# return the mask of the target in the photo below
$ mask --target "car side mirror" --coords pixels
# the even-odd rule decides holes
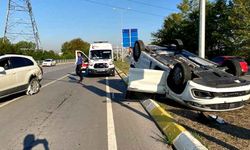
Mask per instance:
[[[4,73],[5,71],[6,70],[2,67],[0,67],[0,73]]]

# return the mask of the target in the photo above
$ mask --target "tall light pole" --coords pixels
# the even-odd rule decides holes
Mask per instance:
[[[128,7],[127,9],[114,8],[112,9],[116,11],[117,9],[120,13],[120,17],[121,27],[120,32],[122,32],[123,26],[123,18],[124,12],[129,10],[132,9]],[[124,55],[123,50],[123,44],[122,33],[120,37],[121,37],[121,43],[120,41],[121,47],[121,56],[123,62],[123,53]]]
[[[206,11],[205,13],[206,9],[206,0],[200,0],[199,3],[200,13],[200,17],[199,21],[200,19],[199,32],[199,56],[203,58],[205,58],[205,23]]]

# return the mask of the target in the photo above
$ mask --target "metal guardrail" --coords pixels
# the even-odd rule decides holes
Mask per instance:
[[[75,62],[75,59],[58,59],[60,60],[56,60],[57,65],[58,64],[62,63],[66,63]],[[41,65],[43,61],[44,60],[37,60],[38,65]]]

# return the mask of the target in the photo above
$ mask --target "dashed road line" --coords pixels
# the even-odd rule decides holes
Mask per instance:
[[[46,87],[58,81],[63,79],[68,76],[70,76],[68,74],[64,76],[53,81],[48,83],[41,87],[41,89]]]
[[[117,150],[117,143],[116,139],[115,128],[113,116],[112,104],[110,90],[109,83],[108,79],[110,78],[106,77],[106,94],[107,92],[106,96],[107,112],[107,127],[108,143],[108,150]]]

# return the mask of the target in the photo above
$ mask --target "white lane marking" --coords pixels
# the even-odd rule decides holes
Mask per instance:
[[[110,98],[111,97],[110,93],[110,89],[108,79],[110,78],[106,77],[106,94],[107,92],[106,96],[107,110],[107,123],[108,145],[108,150],[117,150],[117,146],[115,130],[113,115],[112,106],[112,102]]]
[[[46,84],[41,87],[41,89],[50,85],[60,80],[61,80],[66,77],[69,76],[68,74],[64,76],[53,81]]]
[[[0,109],[1,108],[7,105],[20,99],[24,97],[25,96],[21,96],[19,97],[18,97],[12,100],[6,102],[0,105]],[[64,76],[55,80],[48,83],[41,87],[41,89],[46,87],[64,78],[68,76],[68,74]]]

